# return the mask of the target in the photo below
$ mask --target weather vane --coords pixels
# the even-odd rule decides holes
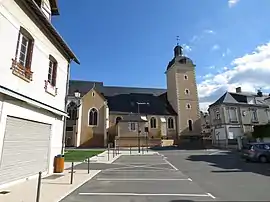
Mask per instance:
[[[178,46],[179,44],[179,40],[180,42],[179,36],[176,36],[177,44]]]

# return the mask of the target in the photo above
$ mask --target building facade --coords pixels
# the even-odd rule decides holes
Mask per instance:
[[[240,87],[237,88],[235,93],[227,92],[216,101],[216,102],[209,106],[209,110],[212,133],[212,138],[214,145],[227,146],[231,144],[236,144],[240,148],[242,147],[242,143],[244,138],[252,137],[250,136],[253,131],[253,126],[266,124],[270,122],[270,112],[269,107],[265,100],[269,97],[264,95],[259,91],[257,94],[253,93],[246,93],[242,92]]]
[[[27,0],[23,1],[19,0],[2,0],[0,3],[0,52],[1,58],[0,67],[1,71],[0,78],[0,180],[0,186],[5,186],[10,183],[30,177],[37,174],[41,171],[45,174],[53,172],[53,160],[55,155],[61,154],[64,117],[67,117],[65,103],[69,77],[69,65],[72,60],[78,61],[73,53],[53,27],[51,23],[51,16],[55,15],[59,15],[57,4],[55,0]]]
[[[169,63],[166,70],[167,85],[167,89],[142,88],[122,87],[104,86],[102,82],[78,81],[70,81],[69,98],[69,105],[68,110],[71,117],[67,121],[67,146],[86,147],[91,147],[96,146],[101,147],[105,146],[109,142],[114,142],[115,139],[121,139],[121,145],[132,145],[136,146],[137,142],[138,136],[154,141],[161,138],[172,139],[177,141],[194,137],[201,137],[201,132],[200,115],[197,91],[195,75],[195,66],[192,60],[182,54],[182,47],[177,45],[174,50],[174,57]]]

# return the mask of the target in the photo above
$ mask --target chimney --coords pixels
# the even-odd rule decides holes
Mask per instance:
[[[257,96],[260,97],[264,96],[263,95],[262,91],[260,90],[257,91]]]
[[[236,93],[241,93],[242,91],[241,92],[241,87],[237,87],[236,89]]]

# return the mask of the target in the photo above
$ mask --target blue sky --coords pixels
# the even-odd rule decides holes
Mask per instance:
[[[103,81],[105,85],[151,87],[166,88],[166,78],[164,72],[169,61],[173,56],[173,49],[176,43],[176,36],[180,36],[180,42],[184,48],[184,53],[190,57],[196,64],[198,89],[202,108],[213,101],[226,90],[231,90],[240,85],[246,90],[253,91],[260,87],[266,92],[270,91],[270,87],[267,81],[270,75],[270,56],[267,51],[270,50],[270,26],[268,26],[270,17],[270,0],[264,0],[156,0],[138,0],[134,1],[120,0],[79,0],[76,4],[72,1],[59,0],[60,16],[54,18],[52,22],[71,47],[81,61],[81,65],[72,65],[71,79]],[[265,81],[261,82],[261,76],[269,75]],[[258,72],[266,71],[255,80]],[[254,71],[251,78],[249,71]]]

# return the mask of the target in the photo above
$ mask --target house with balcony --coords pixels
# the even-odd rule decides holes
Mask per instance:
[[[56,0],[0,0],[0,54],[1,56],[0,67],[1,72],[0,77],[0,187],[9,185],[18,181],[37,175],[40,171],[44,174],[53,173],[53,157],[61,153],[63,138],[64,119],[67,117],[65,100],[68,86],[70,65],[72,61],[79,63],[77,58],[52,25],[51,20],[52,16],[58,16],[59,12]]]
[[[212,134],[212,140],[214,145],[224,146],[237,145],[240,149],[244,139],[250,137],[253,130],[253,126],[266,124],[270,122],[270,112],[269,105],[267,105],[267,99],[269,99],[269,95],[264,95],[260,90],[256,93],[252,93],[242,92],[241,87],[237,87],[235,92],[227,92],[218,99],[217,101],[210,105],[208,111],[209,111],[211,128]]]

